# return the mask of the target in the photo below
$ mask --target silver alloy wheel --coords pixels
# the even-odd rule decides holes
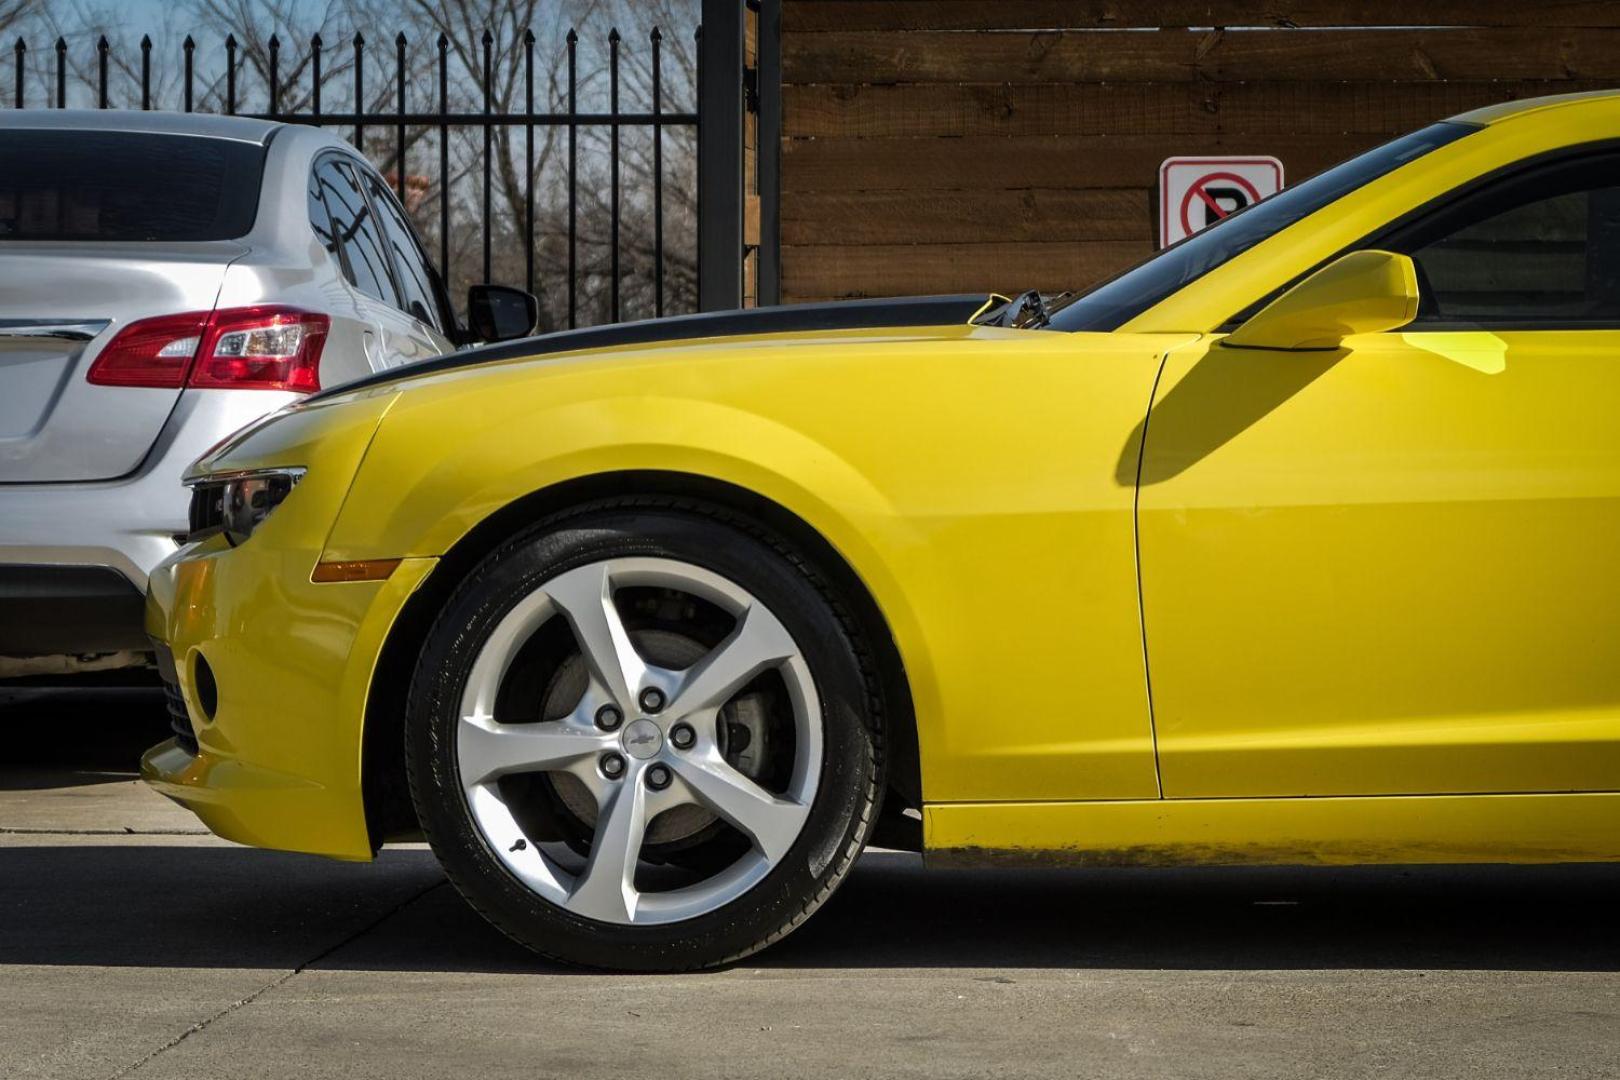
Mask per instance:
[[[650,925],[697,917],[736,899],[764,878],[797,840],[814,800],[822,761],[822,714],[807,662],[780,620],[740,585],[695,565],[666,558],[622,558],[596,562],[564,572],[523,598],[497,625],[479,652],[462,695],[457,737],[458,770],[466,802],[485,841],[507,869],[543,898],[585,918],[613,924]],[[614,592],[637,585],[669,589],[711,602],[736,621],[726,638],[689,668],[673,670],[650,665],[636,651],[613,599]],[[705,808],[738,830],[751,846],[735,863],[700,882],[665,891],[639,891],[634,880],[648,823],[665,810],[692,804]],[[496,698],[518,652],[542,625],[559,614],[566,619],[589,670],[588,686],[571,713],[560,720],[500,724],[494,716]],[[795,742],[791,776],[784,791],[774,795],[727,762],[717,730],[721,708],[759,675],[773,669],[779,672],[792,707]],[[573,874],[526,835],[497,785],[505,775],[541,772],[570,772],[595,795],[598,811],[587,863]],[[609,733],[596,726],[596,713],[605,704],[620,709],[625,722]],[[697,732],[693,746],[677,749],[668,732],[682,721]],[[661,693],[665,704],[654,713],[643,708],[642,695],[650,687]],[[605,754],[621,755],[623,769],[610,779],[600,767]],[[648,784],[648,773],[661,766],[672,774],[662,791]]]

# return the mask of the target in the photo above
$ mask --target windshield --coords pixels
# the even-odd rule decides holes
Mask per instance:
[[[1370,182],[1423,155],[1479,129],[1472,125],[1443,121],[1377,147],[1235,213],[1151,257],[1097,287],[1050,309],[1049,329],[1065,331],[1112,331],[1193,281],[1283,229]]]

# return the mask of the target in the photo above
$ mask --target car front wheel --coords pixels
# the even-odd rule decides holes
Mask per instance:
[[[412,795],[428,840],[452,881],[472,905],[506,933],[539,952],[574,963],[623,969],[680,970],[738,959],[784,936],[820,906],[847,873],[869,832],[881,786],[880,729],[865,652],[836,598],[807,562],[782,540],[737,519],[674,503],[656,507],[602,507],[550,520],[489,555],[458,588],[428,635],[410,695],[406,753]]]

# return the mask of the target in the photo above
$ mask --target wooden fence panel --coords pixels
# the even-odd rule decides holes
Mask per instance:
[[[1572,0],[1511,4],[1453,0],[783,0],[782,293],[787,301],[918,292],[1079,288],[1110,275],[1153,250],[1157,166],[1172,154],[1271,154],[1281,159],[1291,184],[1397,134],[1485,104],[1620,84],[1620,1]]]

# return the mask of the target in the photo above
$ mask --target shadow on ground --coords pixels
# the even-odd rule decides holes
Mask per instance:
[[[957,968],[1198,969],[1407,968],[1603,972],[1620,970],[1620,926],[1612,914],[1620,891],[1620,866],[1522,867],[1150,869],[924,872],[916,856],[875,851],[866,855],[840,893],[798,932],[748,964],[765,968]],[[557,970],[491,930],[450,888],[425,849],[390,849],[370,865],[220,846],[141,841],[55,843],[35,836],[25,844],[0,847],[0,964],[89,965],[204,968],[312,967],[363,970],[510,972]],[[87,776],[122,767],[161,734],[161,703],[132,725],[127,716],[151,705],[144,697],[75,704],[81,724],[68,731],[30,730],[16,742],[23,769],[0,765],[0,789],[45,772]],[[19,710],[0,706],[0,734],[16,734]],[[59,701],[43,710],[59,725],[64,717]]]
[[[25,773],[41,772],[60,777],[78,774],[77,784],[127,779],[136,773],[142,752],[171,736],[161,687],[149,683],[145,685],[74,689],[0,686],[0,740],[4,740],[4,757],[0,762],[0,789],[14,789],[33,778]]]
[[[1434,968],[1438,969],[1620,971],[1620,933],[1613,916],[1620,872],[1608,867],[1515,868],[1139,870],[1005,872],[923,871],[915,857],[876,851],[868,855],[833,901],[793,936],[751,963],[768,968],[1019,967],[1150,969]],[[446,884],[425,850],[388,851],[372,865],[347,865],[313,858],[219,847],[121,845],[0,847],[0,963],[242,968],[295,966],[311,959],[310,942],[339,945],[343,928],[377,910],[387,917],[313,966],[361,969],[441,971],[522,971],[548,968],[484,924]]]

